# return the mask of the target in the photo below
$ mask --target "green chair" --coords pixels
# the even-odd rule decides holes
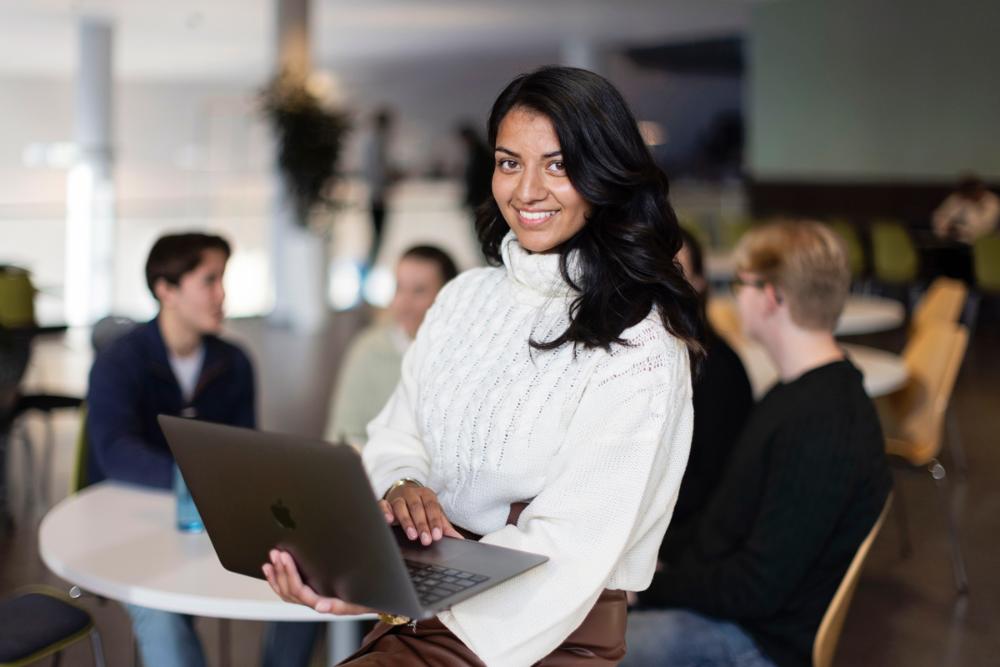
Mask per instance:
[[[691,234],[703,249],[707,249],[712,247],[711,239],[710,235],[704,226],[691,219],[683,216],[680,220],[680,226],[685,230]]]
[[[852,280],[858,280],[862,278],[865,271],[865,255],[861,241],[853,225],[848,221],[844,219],[832,219],[829,224],[832,230],[841,237],[845,244],[848,256]]]
[[[89,440],[87,433],[87,408],[85,402],[80,409],[80,427],[77,435],[74,468],[70,480],[70,495],[74,494],[89,486],[91,482],[88,475]]]
[[[98,667],[104,667],[105,663],[100,636],[90,614],[66,595],[50,587],[30,586],[0,600],[0,667],[23,667],[53,655],[53,665],[59,665],[64,649],[86,638],[90,638],[93,663]]]
[[[975,277],[978,289],[984,292],[995,293],[1000,293],[1000,235],[991,235],[979,239],[974,245],[973,249]]]
[[[876,280],[886,285],[901,286],[909,286],[917,281],[919,268],[918,254],[910,235],[902,223],[892,220],[877,220],[872,223],[871,234],[873,268]]]
[[[34,305],[34,299],[36,291],[26,270],[11,266],[0,266],[0,325],[12,329],[32,327],[36,324]]]
[[[753,227],[756,223],[752,218],[737,217],[735,218],[725,218],[721,221],[720,230],[721,243],[724,249],[732,249],[736,246],[743,234]]]

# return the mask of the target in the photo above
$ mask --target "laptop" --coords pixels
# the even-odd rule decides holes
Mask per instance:
[[[268,561],[272,547],[291,553],[306,583],[318,593],[382,611],[418,619],[429,618],[453,605],[545,562],[546,556],[447,537],[427,547],[408,539],[399,528],[388,526],[356,450],[348,445],[161,415],[158,420],[191,493],[221,564],[230,571],[263,579],[262,565]]]

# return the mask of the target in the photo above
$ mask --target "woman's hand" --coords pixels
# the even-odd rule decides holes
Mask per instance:
[[[357,615],[377,612],[369,608],[349,603],[337,598],[322,597],[302,582],[301,577],[290,554],[273,548],[270,552],[270,562],[263,565],[262,570],[272,589],[282,600],[307,606],[318,612],[339,615]]]
[[[447,536],[460,539],[465,539],[455,529],[445,515],[433,490],[425,487],[407,483],[391,490],[379,504],[388,523],[392,524],[398,522],[410,540],[418,540],[426,546]]]

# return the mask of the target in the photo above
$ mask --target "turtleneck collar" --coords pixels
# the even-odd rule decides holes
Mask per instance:
[[[518,241],[516,235],[511,231],[506,235],[501,244],[501,254],[509,279],[518,287],[534,296],[544,299],[559,298],[567,299],[575,295],[576,291],[563,279],[559,266],[561,257],[558,253],[533,253],[524,249]],[[568,268],[571,276],[575,278],[580,275],[581,269],[574,253],[569,256]]]

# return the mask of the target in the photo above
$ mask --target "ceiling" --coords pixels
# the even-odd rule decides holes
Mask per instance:
[[[312,22],[314,60],[318,65],[338,69],[346,66],[426,58],[439,62],[443,57],[479,54],[516,55],[556,49],[569,42],[593,43],[602,46],[652,46],[672,41],[735,34],[745,29],[752,0],[359,0],[314,0]],[[272,68],[274,0],[0,0],[0,75],[39,76],[70,76],[76,60],[76,29],[81,16],[106,17],[115,24],[115,74],[125,78],[160,78],[258,80]]]

